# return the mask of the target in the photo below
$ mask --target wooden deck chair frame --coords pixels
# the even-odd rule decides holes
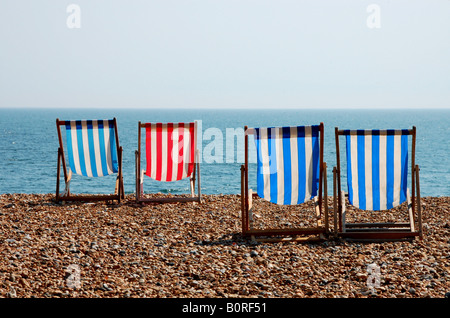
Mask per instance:
[[[125,198],[122,169],[122,157],[123,149],[119,143],[117,124],[116,118],[113,118],[118,162],[118,169],[114,193],[110,194],[96,194],[92,195],[82,194],[72,194],[70,191],[70,183],[72,176],[72,171],[67,168],[64,150],[64,144],[61,132],[61,126],[66,126],[66,121],[56,119],[56,123],[58,134],[59,146],[58,150],[57,171],[56,198],[55,197],[56,202],[67,201],[102,201],[117,200],[119,204],[121,200]],[[60,194],[60,174],[61,166],[62,164],[65,186],[65,190],[63,194]]]
[[[350,223],[346,222],[346,207],[345,198],[349,195],[341,190],[341,176],[340,161],[339,136],[345,135],[345,130],[339,130],[336,126],[335,131],[336,146],[337,166],[333,168],[333,197],[334,219],[334,235],[345,239],[365,241],[396,240],[410,240],[417,236],[421,239],[423,238],[422,219],[420,199],[419,166],[415,164],[416,127],[413,126],[412,129],[408,129],[408,135],[412,136],[411,159],[411,186],[412,192],[411,196],[407,195],[407,206],[409,217],[409,222],[363,223]],[[417,227],[414,219],[417,212]],[[384,211],[376,211],[382,213]]]
[[[324,125],[320,122],[319,129],[320,138],[319,143],[320,150],[319,157],[319,183],[317,200],[314,202],[317,226],[313,227],[279,228],[273,228],[255,229],[253,226],[253,197],[258,197],[257,193],[253,193],[252,189],[249,189],[249,185],[248,166],[249,162],[248,155],[248,126],[244,126],[245,138],[244,144],[245,148],[245,160],[244,165],[241,165],[241,203],[242,233],[244,237],[250,238],[254,241],[265,242],[295,241],[304,242],[323,240],[329,232],[329,219],[328,214],[326,164],[323,160],[324,134]],[[322,216],[324,216],[324,222],[322,222]]]
[[[201,203],[201,192],[200,171],[199,152],[197,148],[195,148],[195,162],[192,173],[190,177],[190,183],[191,197],[178,197],[162,198],[158,197],[148,198],[144,197],[144,192],[143,188],[144,182],[144,169],[141,170],[141,156],[142,152],[141,147],[141,130],[146,128],[147,123],[143,123],[139,120],[138,127],[138,148],[135,152],[135,161],[136,191],[136,202],[143,204],[144,203],[160,203],[183,202],[196,202]],[[194,130],[197,130],[197,122],[194,122],[195,126]],[[197,183],[197,195],[195,192],[196,181]]]

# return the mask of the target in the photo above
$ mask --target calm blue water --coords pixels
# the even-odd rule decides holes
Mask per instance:
[[[450,129],[449,124],[450,110],[267,110],[160,110],[116,109],[110,110],[96,109],[0,109],[0,193],[54,193],[56,186],[57,154],[58,143],[56,125],[56,120],[117,118],[120,144],[124,147],[123,168],[125,189],[126,193],[134,193],[135,185],[135,168],[134,153],[137,148],[138,121],[147,122],[183,122],[201,120],[203,140],[201,174],[202,194],[240,194],[240,168],[243,158],[243,148],[239,146],[243,138],[227,146],[226,130],[236,129],[237,133],[246,125],[253,127],[299,125],[309,125],[324,122],[325,128],[324,159],[329,167],[327,171],[330,196],[332,193],[332,168],[336,163],[334,126],[342,129],[395,128],[410,128],[414,125],[417,129],[416,162],[420,167],[421,196],[450,196]],[[71,192],[76,193],[109,193],[114,189],[115,177],[89,178],[74,176],[71,185]],[[188,181],[163,183],[154,181],[146,177],[144,185],[146,192],[161,192],[186,193],[188,189]],[[250,187],[256,189],[255,164],[251,164],[250,176],[251,182]],[[341,168],[345,174],[344,140],[341,139]],[[250,154],[254,154],[254,149],[250,148]]]

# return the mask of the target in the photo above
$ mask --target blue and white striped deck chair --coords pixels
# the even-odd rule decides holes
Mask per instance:
[[[57,178],[56,201],[85,201],[108,200],[119,200],[124,197],[122,170],[121,164],[122,160],[122,148],[119,143],[116,118],[107,120],[80,120],[60,121],[58,118],[56,121],[60,146],[58,150],[58,165]],[[72,195],[70,192],[70,181],[72,177],[72,173],[82,176],[89,177],[101,177],[117,173],[116,185],[114,194],[104,195]],[[60,196],[59,191],[60,166],[62,161],[65,184],[65,192]],[[65,127],[67,159],[68,161],[68,168],[66,165],[66,159],[62,134],[61,127]]]
[[[335,213],[339,212],[339,216],[335,218],[335,222],[340,219],[339,230],[335,225],[335,229],[342,236],[354,238],[381,239],[400,239],[413,237],[418,235],[422,236],[421,225],[421,218],[419,214],[419,231],[415,231],[414,211],[415,191],[417,189],[417,197],[420,201],[418,181],[418,167],[414,164],[415,138],[415,126],[411,129],[371,130],[367,129],[353,130],[335,130],[337,150],[337,167],[333,172],[338,183],[338,193],[335,197]],[[379,211],[390,210],[407,201],[410,221],[405,223],[390,222],[386,223],[346,223],[345,194],[341,191],[340,178],[339,135],[345,136],[346,144],[347,178],[348,200],[349,204],[360,210]],[[412,136],[412,188],[413,194],[411,198],[407,185],[408,171],[408,136]],[[420,203],[417,211],[420,215]]]
[[[325,175],[326,165],[323,161],[323,122],[318,125],[308,126],[253,128],[245,127],[245,165],[241,166],[242,188],[242,214],[243,234],[249,236],[291,236],[320,235],[328,232],[328,214],[327,204],[325,204],[325,213],[321,213],[323,209],[322,201],[326,194],[326,180]],[[317,227],[311,227],[254,229],[252,222],[252,196],[251,189],[248,189],[248,135],[253,135],[256,147],[257,163],[257,195],[265,200],[278,205],[298,205],[314,199],[317,221]],[[325,227],[321,217],[325,214]]]

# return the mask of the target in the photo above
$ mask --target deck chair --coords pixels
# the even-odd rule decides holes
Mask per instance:
[[[416,128],[397,130],[339,130],[336,126],[335,130],[337,165],[333,170],[334,226],[336,235],[347,239],[360,240],[410,240],[417,236],[423,238],[420,198],[419,173],[419,166],[415,164],[415,152]],[[386,211],[392,211],[397,218],[394,222],[381,222],[351,223],[346,221],[346,196],[350,205],[358,211]],[[341,177],[339,143],[339,136],[345,136],[346,142],[347,174],[347,182],[348,194],[341,190]],[[411,197],[407,187],[408,167],[408,148],[409,136],[412,136],[411,165],[412,193]],[[407,205],[409,222],[397,222],[400,217],[401,204],[406,201]],[[416,211],[418,228],[415,223],[415,215]],[[414,206],[417,198],[417,211]]]
[[[77,120],[63,121],[56,119],[59,143],[57,170],[56,201],[100,201],[115,200],[119,201],[124,198],[124,191],[122,169],[122,148],[119,144],[116,118],[108,120]],[[110,194],[97,194],[91,195],[70,193],[70,183],[73,173],[87,177],[100,177],[117,173],[115,189],[114,193]],[[64,193],[60,195],[60,177],[61,163],[63,168],[65,187]],[[67,157],[69,164],[68,168],[66,165],[67,161],[65,151],[62,134],[61,130],[65,128]]]
[[[140,203],[149,202],[187,202],[192,201],[201,202],[200,174],[199,153],[197,146],[197,122],[183,123],[144,123],[138,122],[138,148],[135,152],[136,168],[136,201]],[[179,196],[166,198],[156,197],[146,197],[144,194],[144,177],[147,176],[154,180],[163,182],[178,181],[186,178],[190,178],[190,196]],[[145,169],[141,169],[141,131],[145,130],[145,156],[146,162]],[[198,187],[197,194],[195,194],[195,185],[196,181]]]
[[[256,241],[308,241],[322,239],[328,232],[328,217],[326,171],[326,164],[323,160],[324,128],[323,122],[319,125],[291,127],[251,128],[245,127],[245,163],[241,167],[241,202],[242,232],[244,237],[248,237]],[[253,202],[253,197],[260,197],[271,204],[284,205],[300,205],[313,199],[315,212],[314,221],[316,225],[308,227],[302,226],[285,227],[281,225],[274,227],[270,225],[263,228],[255,228],[253,222],[254,211]],[[257,157],[257,170],[256,175],[257,191],[255,195],[249,187],[248,135],[253,135],[255,140]]]

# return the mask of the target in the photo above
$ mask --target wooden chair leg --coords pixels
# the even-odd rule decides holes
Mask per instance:
[[[324,165],[323,179],[324,189],[324,194],[323,198],[324,202],[325,223],[325,228],[327,235],[329,232],[329,228],[328,201],[327,179],[327,175],[326,170],[327,166],[325,162]]]
[[[337,196],[336,183],[336,167],[334,167],[333,170],[333,202],[334,226],[334,235],[336,236],[338,232],[338,204],[337,200],[338,200]]]
[[[70,183],[72,175],[72,170],[69,169],[68,175],[67,176],[67,180],[65,180],[65,190],[63,196],[69,196],[70,194]]]
[[[192,174],[191,181],[192,183],[191,188],[192,196],[196,195],[195,194],[195,191],[196,177],[197,164],[194,164],[193,172]]]
[[[114,192],[114,195],[120,195],[120,175],[118,174],[116,178],[115,188]]]
[[[254,222],[253,217],[253,212],[252,201],[253,193],[252,189],[249,189],[248,198],[248,216],[247,214],[248,219],[248,223],[249,229],[253,229]]]
[[[318,227],[322,226],[321,215],[321,207],[317,196],[313,198],[314,202],[314,207],[316,215],[316,219],[317,225]]]
[[[190,179],[190,185],[191,197],[194,197],[195,196],[194,191],[194,183],[195,185],[194,179],[192,176]]]
[[[422,218],[421,204],[420,199],[420,189],[419,174],[419,170],[420,170],[418,165],[416,165],[415,168],[416,178],[415,183],[416,181],[417,200],[417,205],[418,219],[419,233],[419,237],[422,241],[423,237]]]
[[[119,168],[118,166],[118,173],[116,182],[117,186],[117,191],[118,203],[124,198],[123,191],[123,186],[122,167],[122,159],[123,149],[120,145],[118,155]]]
[[[145,170],[141,170],[140,175],[139,192],[140,197],[143,197],[144,193],[143,186],[144,186],[143,181],[144,183],[144,178]]]
[[[346,231],[346,211],[345,196],[345,192],[343,191],[341,191],[341,203],[340,201],[341,207],[341,213],[340,217],[341,225],[341,231],[344,232]]]
[[[244,165],[241,165],[241,222],[242,232],[244,236],[247,230],[246,224],[246,220],[245,201],[246,200],[245,195],[245,185],[244,187],[245,181],[244,182],[245,175],[245,169]]]
[[[136,201],[140,201],[142,193],[141,192],[141,187],[142,189],[141,183],[143,179],[140,173],[140,154],[138,150],[136,150],[135,153],[135,185],[136,197]]]
[[[415,230],[415,223],[413,211],[412,206],[411,199],[409,191],[409,189],[407,189],[407,205],[409,217],[410,223],[410,228],[413,233]]]
[[[62,149],[58,148],[57,169],[57,174],[56,191],[56,200],[58,203],[59,199],[59,193],[60,175],[61,157],[61,150]]]
[[[196,169],[197,167],[197,176],[198,198],[198,202],[201,203],[201,185],[200,168],[200,153],[198,149],[197,149],[195,154],[197,158]]]

